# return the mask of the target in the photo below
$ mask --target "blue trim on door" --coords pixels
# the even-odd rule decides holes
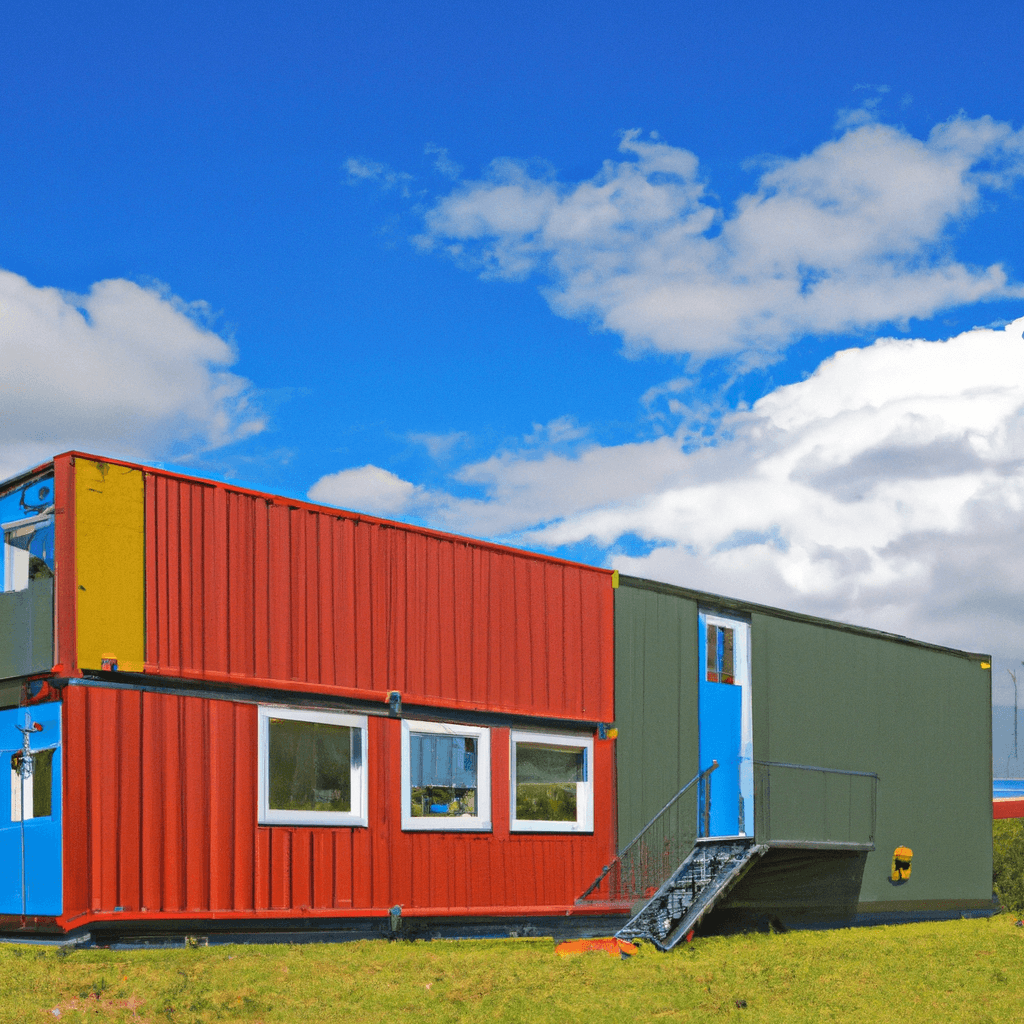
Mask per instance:
[[[61,703],[54,703],[0,711],[0,914],[52,916],[60,916],[63,910],[62,875],[62,788]],[[22,822],[12,820],[11,756],[21,749],[22,734],[16,726],[25,724],[26,712],[31,723],[42,724],[43,730],[31,733],[31,751],[35,753],[52,749],[51,812],[49,816],[24,820],[26,899],[22,899]]]

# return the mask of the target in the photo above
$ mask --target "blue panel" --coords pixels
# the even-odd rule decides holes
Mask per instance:
[[[700,761],[701,771],[717,760],[720,766],[711,774],[711,804],[709,834],[713,836],[738,835],[740,818],[740,766],[742,691],[740,686],[702,681],[699,696]]]
[[[52,703],[24,709],[0,710],[0,914],[59,916],[62,912],[62,796],[61,792],[62,752],[60,741],[60,725],[61,703]],[[26,713],[31,722],[43,725],[42,731],[31,733],[32,753],[53,750],[50,809],[49,816],[12,822],[11,755],[21,749],[22,733],[15,727],[25,724]],[[24,899],[22,889],[22,853],[24,843]]]
[[[0,498],[0,524],[14,522],[42,514],[53,505],[53,473],[41,476]],[[52,572],[55,565],[53,548],[54,528],[51,522],[41,527],[26,541],[30,555],[35,556],[47,565]],[[0,591],[4,587],[6,549],[0,537]],[[6,746],[8,739],[5,734],[0,744]]]

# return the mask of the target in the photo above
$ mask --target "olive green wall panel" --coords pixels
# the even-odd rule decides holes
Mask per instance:
[[[623,576],[615,596],[617,753],[620,849],[698,769],[698,607],[746,616],[751,620],[752,710],[754,760],[878,773],[874,851],[856,857],[861,879],[858,903],[862,911],[931,909],[982,904],[991,897],[991,672],[983,656],[934,647],[896,636]],[[870,823],[870,788],[845,776],[822,775],[769,768],[770,822],[774,839],[778,830],[792,831],[795,839],[846,841]],[[914,852],[911,878],[895,886],[888,878],[895,847],[908,845]],[[844,836],[844,815],[852,824]]]
[[[752,616],[752,659],[755,759],[878,773],[876,850],[867,856],[863,878],[861,903],[928,901],[943,899],[987,899],[991,894],[991,736],[990,671],[977,659],[899,640],[755,611]],[[902,844],[914,850],[911,878],[898,886],[888,880],[894,848]],[[796,813],[807,815],[809,829],[821,809],[807,800]]]
[[[27,590],[0,593],[0,678],[46,671],[53,667],[53,578],[41,578],[30,581]]]
[[[698,770],[697,685],[697,603],[684,598],[621,584],[615,592],[616,723],[619,730],[616,748],[619,798],[618,809],[619,847],[624,846]]]

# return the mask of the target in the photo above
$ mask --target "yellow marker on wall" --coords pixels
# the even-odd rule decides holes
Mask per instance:
[[[913,856],[913,852],[909,847],[901,846],[896,848],[894,852],[891,873],[891,881],[898,882],[908,880],[911,874],[911,863]]]
[[[81,669],[143,671],[145,654],[145,523],[143,474],[139,470],[78,457],[75,464],[76,555],[77,569],[77,631],[78,663]]]

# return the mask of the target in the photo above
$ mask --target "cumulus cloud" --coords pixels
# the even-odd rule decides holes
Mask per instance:
[[[631,574],[764,602],[1019,661],[1020,623],[1024,618],[1024,549],[1020,542],[1024,496],[1024,318],[1002,329],[977,329],[940,342],[883,338],[868,347],[837,352],[804,381],[775,389],[747,410],[733,411],[698,445],[680,433],[608,447],[579,436],[575,450],[558,450],[537,438],[459,469],[454,477],[477,488],[480,496],[471,499],[425,490],[387,474],[394,515],[415,513],[437,527],[551,549],[587,541],[605,550],[607,563]]]
[[[312,501],[384,517],[391,517],[401,514],[408,514],[424,494],[424,489],[400,478],[395,473],[370,464],[361,467],[346,469],[320,478],[308,491],[308,497]]]
[[[622,137],[620,160],[610,160],[589,180],[567,184],[511,159],[496,160],[483,180],[464,182],[427,211],[418,246],[443,252],[491,277],[520,280],[536,274],[553,311],[565,317],[586,319],[623,337],[631,350],[652,349],[702,358],[739,354],[743,365],[764,364],[800,335],[850,332],[929,316],[957,305],[1024,294],[998,263],[976,268],[954,258],[951,239],[956,226],[979,212],[991,191],[1008,188],[1024,174],[1024,133],[992,119],[958,117],[936,126],[923,141],[860,110],[859,118],[846,117],[840,136],[799,157],[762,162],[757,186],[728,209],[718,203],[700,174],[696,155],[634,131]]]
[[[38,288],[16,274],[0,271],[0,480],[65,449],[78,448],[130,459],[180,458],[201,450],[209,450],[261,431],[265,420],[250,404],[251,383],[227,369],[237,360],[232,346],[204,324],[209,312],[203,304],[188,304],[158,287],[146,288],[122,279],[96,283],[87,295],[74,295],[51,288]]]

